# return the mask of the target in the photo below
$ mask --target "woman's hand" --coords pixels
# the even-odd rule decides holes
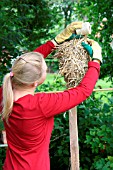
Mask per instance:
[[[88,39],[88,43],[90,44],[87,44],[83,42],[81,43],[82,45],[86,50],[89,54],[93,61],[96,60],[94,61],[98,60],[101,64],[102,63],[102,59],[101,48],[99,44],[95,41],[90,39]]]

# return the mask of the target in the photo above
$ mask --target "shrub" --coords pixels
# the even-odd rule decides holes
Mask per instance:
[[[97,165],[97,161],[98,163],[100,162],[101,163],[100,159],[104,160],[105,164],[104,165],[106,164],[108,156],[113,156],[113,143],[112,145],[113,137],[113,132],[112,134],[113,128],[113,114],[112,116],[113,108],[113,98],[109,98],[107,103],[104,103],[101,97],[97,99],[93,93],[90,98],[80,105],[78,107],[78,123],[79,135],[80,155],[80,160],[81,166],[84,170],[90,168],[90,170],[96,169],[95,168],[95,166],[98,167]],[[109,161],[108,161],[109,163],[111,162]],[[107,94],[106,97],[107,99]]]

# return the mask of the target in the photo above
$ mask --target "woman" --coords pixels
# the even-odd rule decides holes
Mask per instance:
[[[49,144],[54,122],[54,116],[68,110],[84,101],[87,97],[91,95],[96,82],[99,76],[100,68],[100,63],[102,60],[101,53],[101,49],[99,45],[93,40],[89,40],[93,50],[93,59],[88,64],[88,70],[86,74],[81,82],[77,87],[66,90],[62,92],[52,93],[43,93],[45,92],[37,93],[34,92],[36,87],[43,83],[46,78],[46,74],[47,68],[44,58],[53,50],[54,50],[56,45],[61,43],[70,37],[72,33],[76,31],[76,29],[82,27],[82,22],[73,22],[64,29],[64,31],[59,34],[55,37],[55,40],[49,41],[36,49],[32,52],[24,54],[17,59],[14,63],[12,67],[12,71],[5,75],[2,88],[0,88],[0,103],[2,103],[1,110],[7,137],[8,149],[7,148],[6,158],[3,169],[6,170],[50,170],[49,149]]]

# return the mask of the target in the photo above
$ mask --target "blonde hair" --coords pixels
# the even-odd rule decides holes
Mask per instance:
[[[3,118],[8,122],[8,120],[9,116],[12,111],[14,98],[13,95],[13,86],[16,87],[22,87],[24,86],[33,84],[36,81],[40,80],[41,77],[43,73],[43,68],[42,64],[43,60],[44,60],[42,55],[40,53],[36,52],[30,52],[25,54],[24,54],[20,56],[20,57],[16,59],[13,65],[11,71],[12,69],[13,76],[10,75],[10,73],[7,73],[4,78],[3,83],[3,97],[2,106],[3,104],[2,114]]]

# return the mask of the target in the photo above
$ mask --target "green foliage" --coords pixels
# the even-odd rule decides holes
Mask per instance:
[[[76,4],[76,8],[77,8],[76,12],[79,19],[81,19],[85,21],[89,21],[92,25],[92,33],[89,37],[98,41],[102,48],[103,62],[101,69],[101,77],[104,77],[109,76],[110,79],[112,79],[113,75],[113,68],[111,65],[113,58],[112,52],[113,48],[110,44],[113,42],[113,36],[112,38],[113,32],[113,20],[112,13],[113,9],[112,0],[103,0],[105,1],[100,0],[100,1],[95,0],[89,1],[85,0],[80,0],[78,4]],[[108,20],[105,20],[106,19]]]
[[[4,130],[4,125],[3,125],[3,121],[0,119],[0,131]],[[1,118],[1,117],[0,117]]]
[[[58,59],[52,59],[48,57],[48,58],[45,59],[46,63],[48,67],[48,71],[49,73],[53,73],[58,72],[59,66],[59,64]]]
[[[50,147],[51,164],[51,169],[57,170],[58,169],[63,169],[68,170],[68,169],[70,166],[70,152],[69,135],[69,121],[68,112],[64,113],[60,115],[56,116],[55,120],[54,129],[52,135]]]
[[[25,2],[24,0],[18,1],[2,0],[4,1],[0,1],[0,11],[1,9],[0,18],[1,27],[0,32],[0,81],[1,81],[4,74],[8,72],[11,66],[11,59],[15,58],[22,53],[33,50],[38,46],[44,42],[49,39],[52,39],[54,36],[54,34],[51,35],[51,31],[54,27],[55,29],[55,24],[57,25],[60,19],[60,15],[56,16],[57,8],[51,4],[47,1],[43,0],[39,1],[38,0],[34,1],[28,0]],[[53,9],[54,7],[54,11],[53,13]]]
[[[0,170],[2,170],[2,167],[4,163],[6,152],[6,148],[0,148]]]
[[[39,86],[38,87],[36,90],[36,92],[41,91],[47,92],[49,91],[53,92],[52,91],[56,92],[54,91],[60,91],[65,89],[66,88],[65,85],[66,84],[62,81],[63,80],[55,76],[54,79],[54,81],[52,83],[48,82],[45,83]]]
[[[93,93],[92,96],[87,100],[85,102],[78,106],[78,119],[79,135],[80,153],[80,157],[81,167],[84,169],[89,169],[94,170],[96,165],[95,165],[98,160],[100,164],[102,164],[102,162],[100,160],[102,157],[105,162],[108,156],[113,156],[112,149],[113,151],[112,139],[113,141],[113,133],[112,135],[113,127],[113,114],[112,116],[113,108],[113,99],[111,98],[110,98],[108,103],[103,103],[102,97],[97,99]],[[103,165],[99,165],[102,166],[104,166]]]
[[[109,170],[113,169],[113,156],[108,156],[108,157],[104,159],[105,158],[98,158],[98,155],[95,159],[95,163],[93,164],[93,168],[96,170]]]

